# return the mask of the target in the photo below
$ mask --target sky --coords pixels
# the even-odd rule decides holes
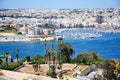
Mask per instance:
[[[58,9],[64,9],[62,8],[66,9],[70,9],[83,8],[120,8],[120,0],[0,0],[0,8],[7,8],[11,9],[18,8],[26,8],[24,9],[28,8],[26,9],[33,8],[38,8],[36,9],[43,8]]]

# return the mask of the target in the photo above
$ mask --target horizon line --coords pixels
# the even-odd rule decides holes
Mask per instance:
[[[65,10],[70,9],[120,9],[120,8],[0,8],[1,9],[57,9],[55,10],[63,9],[67,9]]]

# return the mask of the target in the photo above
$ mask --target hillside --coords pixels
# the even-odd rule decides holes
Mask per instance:
[[[0,35],[5,34],[10,34],[19,35],[22,34],[18,32],[17,29],[13,28],[15,27],[11,27],[8,25],[6,26],[0,26]]]

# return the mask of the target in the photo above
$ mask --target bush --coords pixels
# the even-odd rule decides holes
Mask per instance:
[[[7,65],[5,64],[1,64],[0,67],[0,69],[7,69]]]
[[[54,72],[47,72],[47,75],[53,78],[56,78],[56,73]]]
[[[55,68],[56,67],[52,65],[52,66],[49,67],[51,68],[50,72],[47,72],[47,75],[53,78],[56,78]]]
[[[7,69],[9,70],[13,70],[21,65],[17,63],[12,63],[10,64],[9,64]]]
[[[0,70],[0,76],[3,76],[4,75]]]
[[[113,80],[117,80],[116,77],[115,72],[116,70],[118,74],[120,74],[119,69],[116,69],[115,66],[116,62],[114,60],[110,59],[106,59],[104,62],[103,67],[103,71],[104,69],[103,74],[104,78],[108,79],[109,80],[109,79]],[[119,80],[119,79],[118,78],[118,80]]]
[[[22,35],[22,33],[20,32],[16,33],[19,35]]]
[[[109,70],[110,69],[115,69],[115,66],[116,62],[115,61],[111,59],[108,59],[104,61],[103,65],[103,69]]]
[[[13,62],[7,65],[5,64],[1,64],[0,67],[2,69],[9,70],[13,70],[23,64],[21,63]]]
[[[1,65],[3,61],[0,59],[0,63]]]
[[[40,64],[44,64],[45,62],[45,58],[43,56],[35,55],[37,56],[33,57],[32,62],[35,63]]]
[[[96,64],[97,61],[99,61],[98,64],[100,63],[100,59],[101,59],[103,58],[99,58],[101,57],[95,52],[84,52],[86,53],[82,53],[78,54],[76,60],[78,64],[84,64],[89,65]],[[101,60],[101,61],[102,61],[103,60]]]
[[[31,59],[30,58],[30,57],[31,56],[27,56],[26,55],[25,60],[27,60],[28,63]]]

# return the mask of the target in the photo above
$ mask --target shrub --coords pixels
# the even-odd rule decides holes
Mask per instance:
[[[0,76],[4,75],[0,70]]]
[[[56,73],[54,72],[47,72],[47,75],[53,78],[56,78]]]
[[[31,56],[26,56],[25,59],[26,60],[29,62],[31,60],[30,57]]]
[[[22,35],[22,33],[21,32],[17,32],[18,35]]]
[[[53,78],[56,78],[55,68],[56,67],[52,65],[52,66],[49,67],[51,68],[50,72],[47,72],[47,75]]]
[[[101,60],[102,58],[100,58],[100,56],[96,52],[85,52],[85,53],[81,53],[77,55],[76,61],[77,61],[77,63],[81,64],[92,65],[92,64],[96,64],[96,61],[98,65],[100,63],[101,64],[102,63],[102,60]],[[97,61],[98,61],[98,62]],[[101,61],[101,62],[100,61]]]
[[[21,65],[22,63],[13,62],[7,65],[5,64],[1,64],[0,67],[2,69],[9,70],[13,70]]]
[[[63,73],[61,71],[58,76],[61,80],[63,77]]]
[[[0,63],[1,65],[3,61],[0,59]]]

